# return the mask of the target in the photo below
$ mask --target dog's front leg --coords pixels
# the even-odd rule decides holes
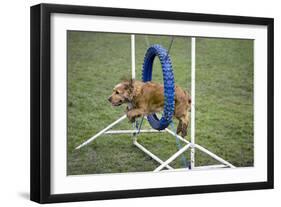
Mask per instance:
[[[135,118],[139,117],[143,115],[144,115],[144,111],[141,109],[132,109],[128,111],[127,112],[127,116],[130,121],[130,122],[134,122],[135,120]]]

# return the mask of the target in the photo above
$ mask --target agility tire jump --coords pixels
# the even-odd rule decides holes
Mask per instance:
[[[174,98],[175,94],[174,77],[173,70],[170,58],[168,52],[165,48],[160,45],[156,44],[151,46],[147,51],[145,55],[144,60],[142,74],[142,78],[143,82],[147,82],[152,80],[152,75],[153,63],[156,56],[159,58],[162,68],[164,87],[164,111],[160,120],[155,113],[147,116],[148,122],[150,123],[151,127],[157,130],[162,130],[168,127],[172,120],[174,112],[175,103]]]

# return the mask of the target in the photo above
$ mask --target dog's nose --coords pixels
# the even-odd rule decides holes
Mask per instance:
[[[111,95],[108,99],[108,100],[110,103],[112,99]]]

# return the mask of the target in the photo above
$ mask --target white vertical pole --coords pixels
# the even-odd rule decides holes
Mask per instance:
[[[132,79],[135,79],[136,78],[135,67],[135,36],[133,33],[131,36],[131,56],[132,72]]]
[[[196,41],[195,37],[192,37],[191,40],[191,145],[191,168],[192,170],[195,166],[195,150],[194,146],[195,142],[195,66],[196,60],[195,56],[196,50]]]

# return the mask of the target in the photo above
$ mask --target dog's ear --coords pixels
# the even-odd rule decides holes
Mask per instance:
[[[134,86],[134,79],[130,79],[126,85],[126,89],[131,93],[133,92]]]

